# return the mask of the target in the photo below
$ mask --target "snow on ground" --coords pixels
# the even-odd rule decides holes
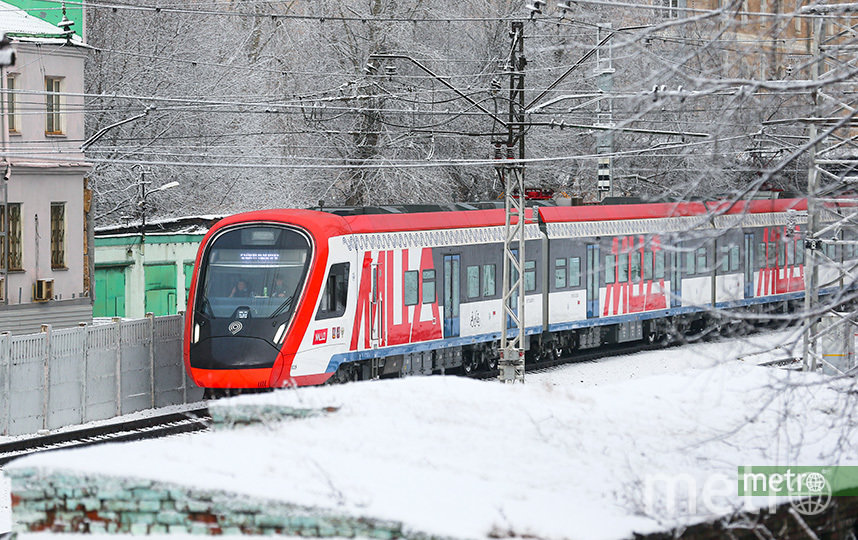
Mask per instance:
[[[30,456],[7,465],[144,477],[204,489],[213,489],[401,521],[420,531],[460,537],[484,538],[491,534],[614,539],[724,512],[744,503],[735,495],[738,465],[858,465],[858,441],[854,410],[844,411],[847,400],[843,388],[854,381],[837,381],[816,375],[759,367],[748,362],[716,362],[760,351],[784,339],[782,334],[746,341],[694,345],[570,366],[548,373],[529,375],[527,385],[506,385],[449,377],[421,377],[276,392],[218,401],[211,406],[228,407],[237,404],[272,404],[293,407],[338,407],[337,412],[317,417],[139,443],[116,444]],[[692,493],[669,498],[671,486],[651,481],[691,480]]]

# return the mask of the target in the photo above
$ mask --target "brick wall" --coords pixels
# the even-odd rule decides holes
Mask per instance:
[[[201,490],[145,480],[72,474],[53,471],[46,473],[33,469],[14,469],[6,472],[12,481],[13,532],[127,533],[134,534],[185,533],[205,535],[282,534],[312,537],[366,537],[383,539],[402,538],[429,539],[434,537],[407,529],[399,522],[334,514],[327,511],[221,492]]]

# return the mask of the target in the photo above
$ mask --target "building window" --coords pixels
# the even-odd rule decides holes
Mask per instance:
[[[18,89],[18,83],[17,74],[8,74],[6,81],[7,92],[6,95],[6,107],[8,126],[8,131],[11,133],[18,133],[19,129],[17,111],[17,95],[14,91]]]
[[[21,207],[20,203],[8,203],[8,218],[6,214],[6,208],[0,206],[0,230],[5,233],[8,232],[8,236],[9,254],[7,259],[5,251],[6,246],[5,242],[0,242],[0,264],[6,265],[8,259],[8,265],[7,268],[12,271],[22,270],[21,213]]]
[[[659,0],[656,5],[666,9],[661,9],[659,10],[661,17],[666,18],[673,18],[678,17],[679,13],[678,14],[679,0]]]
[[[61,89],[62,79],[55,77],[45,77],[46,95],[46,134],[63,134],[61,112]]]
[[[65,203],[51,203],[51,268],[65,268]]]

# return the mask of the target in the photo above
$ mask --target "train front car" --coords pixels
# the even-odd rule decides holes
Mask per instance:
[[[327,246],[330,229],[338,229],[335,217],[299,210],[242,213],[221,221],[209,232],[200,247],[191,288],[186,323],[185,362],[190,374],[197,385],[207,389],[251,389],[277,387],[289,384],[318,384],[321,380],[294,381],[289,378],[291,362],[305,332],[317,300],[327,257]]]

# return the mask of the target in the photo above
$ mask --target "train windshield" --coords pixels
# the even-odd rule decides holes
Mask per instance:
[[[305,235],[286,227],[269,225],[237,228],[223,233],[216,237],[204,255],[201,264],[201,280],[196,309],[210,318],[272,318],[291,312],[297,302],[308,268],[310,256],[310,243]]]

